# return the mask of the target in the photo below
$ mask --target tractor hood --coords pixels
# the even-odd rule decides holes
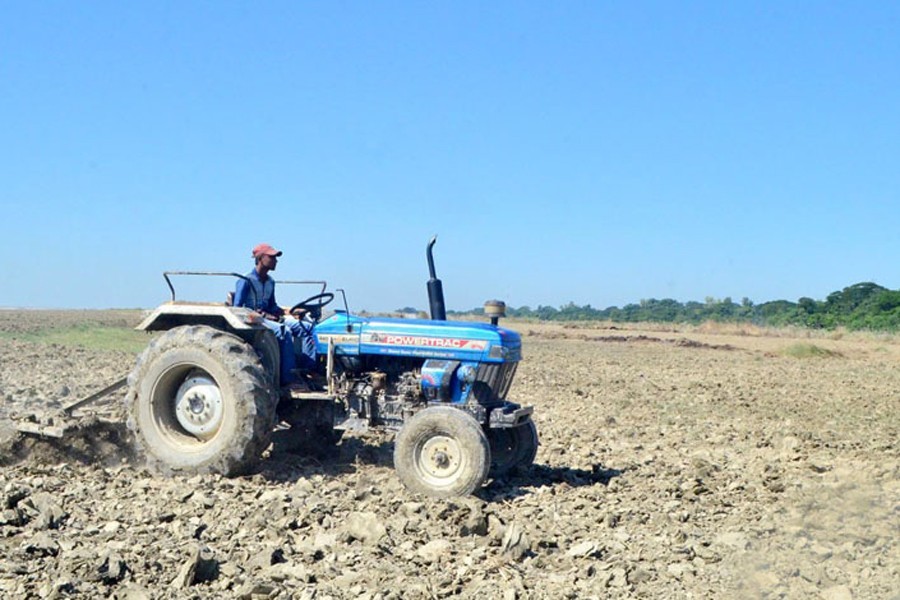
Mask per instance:
[[[487,362],[515,362],[521,360],[521,339],[518,333],[486,323],[473,322],[373,317],[369,318],[338,312],[315,326],[314,335],[319,353],[327,353],[329,341],[333,341],[337,354],[402,356]]]

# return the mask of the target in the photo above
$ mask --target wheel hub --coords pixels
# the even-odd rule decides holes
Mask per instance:
[[[222,422],[223,412],[223,405],[220,388],[210,377],[203,375],[195,375],[185,380],[178,389],[175,400],[175,412],[178,423],[185,431],[201,439],[206,440],[212,438],[217,432]]]
[[[423,444],[419,460],[419,466],[424,476],[433,481],[445,481],[456,476],[462,464],[462,452],[457,441],[452,438],[444,436],[434,436]]]
[[[450,464],[450,460],[447,454],[443,452],[438,452],[434,454],[433,460],[435,464],[438,468],[444,469],[448,468]]]

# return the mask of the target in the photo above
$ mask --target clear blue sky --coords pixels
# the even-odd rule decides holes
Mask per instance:
[[[832,291],[863,280],[900,288],[900,5],[884,2],[205,2],[23,2],[6,4],[0,23],[0,307],[152,307],[169,297],[162,270],[250,270],[250,247],[265,240],[286,252],[275,275],[279,279],[322,278],[348,291],[351,309],[426,308],[424,245],[437,233],[436,262],[450,308],[467,309],[497,297],[514,306],[586,304],[601,308],[652,298],[821,299]],[[230,285],[217,280],[209,300],[218,300]],[[288,305],[300,292],[284,288],[278,299]]]

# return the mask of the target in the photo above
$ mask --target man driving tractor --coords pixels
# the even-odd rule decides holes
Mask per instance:
[[[284,253],[265,243],[260,243],[253,248],[252,257],[255,262],[255,268],[246,275],[247,279],[238,279],[232,305],[248,308],[257,312],[265,317],[263,324],[273,332],[279,344],[281,357],[281,382],[283,386],[299,383],[295,369],[312,369],[315,365],[316,354],[310,324],[304,320],[305,310],[296,308],[289,315],[275,300],[275,280],[269,273],[276,270],[278,259]],[[294,338],[300,338],[304,352],[298,356],[294,351]]]

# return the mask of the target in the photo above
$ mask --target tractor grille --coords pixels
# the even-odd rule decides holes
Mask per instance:
[[[478,391],[477,397],[480,404],[489,404],[504,401],[510,389],[518,363],[514,362],[495,364],[483,364],[478,368],[475,387]]]

